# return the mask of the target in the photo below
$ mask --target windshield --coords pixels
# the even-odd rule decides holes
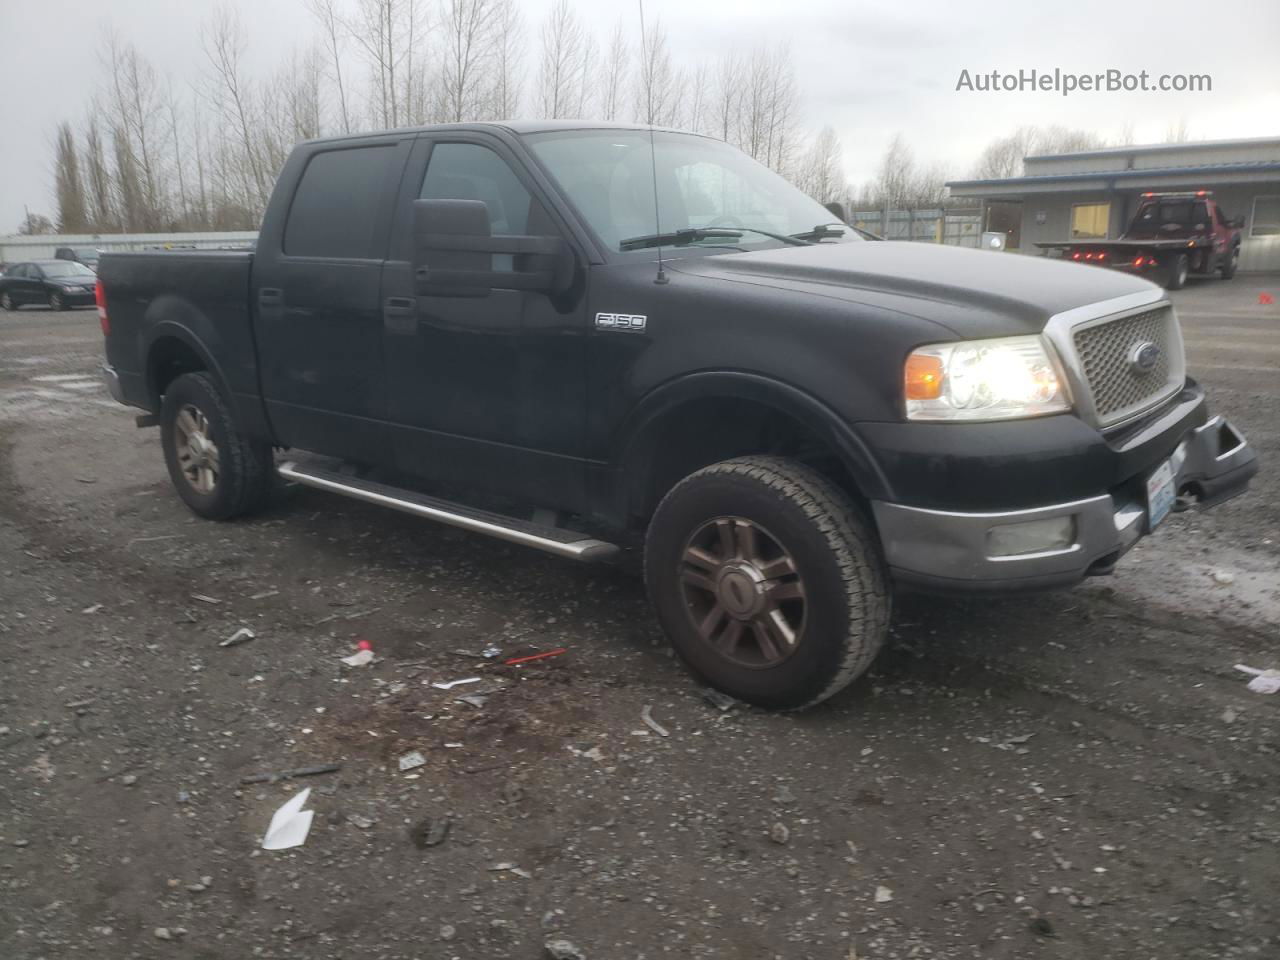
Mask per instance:
[[[782,247],[789,235],[800,235],[807,240],[862,242],[854,230],[834,225],[812,238],[816,226],[833,223],[830,211],[776,174],[727,143],[692,134],[655,132],[652,155],[648,130],[574,130],[525,135],[533,151],[606,247],[616,252],[645,246],[634,241],[654,235],[719,228],[723,230],[683,236],[681,245],[758,249]],[[660,224],[655,217],[654,188],[655,164],[659,199]],[[741,237],[724,235],[741,228]]]
[[[1177,200],[1147,201],[1140,210],[1137,217],[1138,226],[1157,227],[1166,225],[1189,226],[1194,222],[1201,223],[1207,220],[1207,209],[1203,201]]]
[[[94,272],[83,264],[72,261],[60,261],[41,264],[41,268],[46,278],[94,277]]]

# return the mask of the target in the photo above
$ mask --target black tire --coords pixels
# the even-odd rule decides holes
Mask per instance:
[[[0,295],[0,306],[6,311],[17,311],[20,307],[20,305],[7,290]]]
[[[873,530],[848,497],[822,475],[803,465],[780,457],[752,456],[721,462],[698,471],[678,483],[662,500],[650,523],[645,546],[645,578],[651,602],[672,645],[691,671],[714,687],[738,699],[771,709],[802,709],[829,698],[867,670],[887,635],[891,603],[883,560]],[[703,579],[716,581],[720,593],[707,592],[705,585],[690,585],[690,573],[696,581],[698,571],[688,560],[701,532],[727,522],[732,530],[750,526],[779,548],[793,567],[803,595],[801,622],[791,644],[776,643],[784,658],[773,662],[761,644],[760,663],[748,664],[745,643],[757,644],[756,626],[743,608],[730,617],[726,570],[740,560],[729,560]],[[707,626],[704,610],[719,607],[726,632],[717,647],[702,635],[696,620]],[[718,557],[744,557],[721,544]],[[772,586],[760,585],[761,603],[766,605]],[[726,638],[735,618],[741,621],[731,641]],[[759,570],[775,566],[777,559],[757,565]],[[707,597],[709,607],[698,608],[699,596]]]
[[[1221,267],[1220,273],[1223,280],[1231,280],[1237,273],[1240,249],[1238,245],[1233,247]]]
[[[239,430],[229,407],[212,376],[205,372],[182,374],[169,385],[163,397],[161,409],[161,439],[168,471],[178,494],[192,511],[206,519],[227,520],[251,511],[261,505],[268,497],[273,483],[271,446],[266,442],[248,439]],[[179,447],[182,441],[178,417],[192,407],[207,424],[207,436],[217,451],[216,477],[210,490],[202,492],[188,476],[179,460]]]
[[[1179,290],[1185,286],[1189,273],[1189,259],[1186,254],[1178,254],[1169,261],[1164,287],[1168,290]]]
[[[64,298],[61,294],[55,291],[48,294],[48,304],[51,310],[57,311],[61,311],[66,309]]]

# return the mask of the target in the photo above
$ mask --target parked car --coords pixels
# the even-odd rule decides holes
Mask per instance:
[[[0,306],[5,310],[15,310],[26,304],[45,304],[56,311],[78,306],[85,306],[94,304],[96,276],[93,270],[81,263],[57,259],[13,264],[0,279]]]
[[[91,247],[69,247],[65,246],[55,249],[55,259],[79,262],[95,270],[99,260],[101,251]]]
[[[261,505],[278,477],[571,558],[601,560],[642,541],[645,582],[659,621],[686,664],[722,692],[769,708],[800,708],[828,697],[866,670],[885,638],[895,590],[998,593],[1062,586],[1112,571],[1123,554],[1176,508],[1209,507],[1244,491],[1257,466],[1251,448],[1187,376],[1176,311],[1160,287],[1129,274],[930,244],[869,242],[831,222],[832,213],[733,147],[706,136],[640,128],[550,121],[442,126],[300,143],[275,184],[255,252],[105,253],[99,268],[106,379],[114,398],[143,410],[139,425],[158,425],[169,473],[179,495],[197,515],[223,521]]]
[[[1063,243],[1036,243],[1040,248],[1057,252],[1061,257],[1091,265],[1108,267],[1147,276],[1171,290],[1182,289],[1189,277],[1219,275],[1226,281],[1235,275],[1239,261],[1243,218],[1229,218],[1215,202],[1211,191],[1201,190],[1193,192],[1144,193],[1130,225],[1118,240],[1082,240]]]

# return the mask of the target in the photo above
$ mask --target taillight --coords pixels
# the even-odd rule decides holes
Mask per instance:
[[[101,279],[97,279],[95,283],[95,300],[101,328],[104,336],[109,336],[110,332],[110,324],[106,308],[105,296]]]

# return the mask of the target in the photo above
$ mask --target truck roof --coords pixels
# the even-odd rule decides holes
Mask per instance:
[[[622,130],[647,132],[651,129],[661,133],[680,133],[695,136],[707,136],[691,131],[662,126],[650,127],[644,124],[588,120],[563,119],[559,120],[520,120],[480,121],[423,125],[348,134],[311,139],[303,142],[310,144],[317,144],[362,139],[388,134],[392,134],[503,129],[518,135],[575,130]]]

